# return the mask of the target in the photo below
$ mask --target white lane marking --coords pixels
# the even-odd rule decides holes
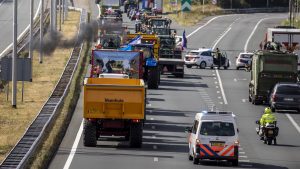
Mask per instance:
[[[149,103],[146,105],[149,107],[153,106]]]
[[[246,100],[247,99],[242,99],[242,103],[243,101],[245,104]]]
[[[223,85],[219,74],[218,70],[216,71],[219,82],[221,93],[223,97],[224,104],[228,105],[226,104],[228,104],[227,99],[225,95],[224,88],[223,90]]]
[[[215,17],[211,19],[203,25],[199,27],[188,35],[185,37],[188,38],[204,27],[206,26],[211,22],[216,19],[220,17],[225,17],[223,16],[219,16]]]
[[[245,154],[245,152],[239,152],[239,154]]]
[[[156,138],[155,134],[154,136],[153,134],[152,138]]]
[[[267,18],[263,18],[258,21],[256,25],[252,31],[245,44],[244,48],[244,52],[247,52],[248,44],[255,32],[261,22],[268,19],[282,18],[286,18],[284,17],[271,17]]]
[[[30,28],[30,24],[29,24],[22,33],[18,36],[17,41],[19,41],[29,29]],[[11,44],[6,47],[8,48],[5,48],[2,52],[1,54],[0,52],[0,58],[10,49],[12,48],[13,44],[12,42]],[[41,1],[40,1],[37,11],[33,19],[33,20],[37,20],[36,19],[39,13],[40,7],[41,9]]]
[[[250,162],[250,160],[243,160],[239,159],[239,162]]]
[[[151,117],[150,120],[154,120],[155,119]]]
[[[234,77],[234,81],[237,82],[237,79],[235,78]]]
[[[220,91],[217,91],[217,93],[220,93]]]
[[[154,157],[154,162],[158,162],[158,157]]]
[[[212,74],[214,76],[217,74]]]
[[[215,77],[212,79],[216,80],[218,78]]]
[[[223,102],[219,102],[219,104],[223,104]]]
[[[295,121],[290,114],[286,113],[288,114],[285,114],[287,117],[291,122],[294,126],[300,135],[300,127],[299,126]]]
[[[243,148],[239,147],[239,150],[243,150]]]
[[[219,99],[223,98],[219,96],[218,99]]]
[[[248,156],[239,156],[239,158],[248,158]]]
[[[83,131],[83,126],[84,120],[82,120],[80,127],[78,131],[74,142],[71,150],[67,160],[66,161],[66,162],[63,169],[69,169],[70,166],[76,152],[78,145],[79,142]]]
[[[218,84],[218,82],[216,81],[213,83]]]
[[[219,88],[219,86],[216,86],[216,88]]]

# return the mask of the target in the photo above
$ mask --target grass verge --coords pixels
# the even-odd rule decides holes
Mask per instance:
[[[36,52],[34,52],[33,59],[33,82],[25,82],[24,85],[25,92],[24,93],[24,100],[25,101],[21,102],[21,82],[18,82],[17,109],[12,109],[10,100],[6,102],[6,95],[4,92],[0,93],[0,159],[0,163],[11,149],[23,135],[26,129],[28,128],[32,121],[37,115],[45,102],[49,97],[52,91],[60,77],[67,61],[70,56],[72,49],[58,49],[50,56],[45,56],[43,60],[43,64],[39,64],[39,54]],[[70,11],[67,19],[62,27],[62,33],[67,37],[71,37],[77,34],[79,23],[80,12]],[[10,87],[8,87],[8,91],[12,91]]]
[[[294,26],[299,29],[300,27],[300,18],[296,18],[294,21],[293,23],[292,21],[292,26]],[[289,19],[286,19],[282,21],[281,24],[281,25],[285,26],[289,26],[290,24],[290,23]]]
[[[222,14],[222,13],[219,7],[215,6],[216,5],[207,4],[203,6],[201,3],[193,3],[192,7],[190,12],[181,12],[181,5],[179,2],[178,5],[179,6],[175,7],[171,6],[169,1],[167,0],[168,1],[164,1],[164,11],[167,13],[169,13],[169,17],[173,20],[177,22],[179,24],[183,26],[191,26],[195,25],[204,18],[208,16],[219,15],[217,14]]]
[[[78,66],[71,83],[70,89],[64,101],[63,106],[53,125],[52,129],[46,133],[47,136],[43,142],[43,145],[39,149],[38,153],[35,155],[35,159],[30,159],[32,160],[31,165],[27,168],[47,168],[56,152],[57,151],[62,140],[65,134],[72,117],[74,111],[76,107],[81,91],[82,86],[82,82],[86,73],[87,69],[85,69],[88,64],[89,59],[87,59],[90,54],[90,45],[85,43],[83,50],[82,56],[78,64]]]

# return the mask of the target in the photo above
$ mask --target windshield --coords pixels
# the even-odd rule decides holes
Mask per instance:
[[[104,73],[110,73],[125,74],[129,75],[130,78],[139,78],[139,70],[140,56],[139,52],[127,52],[123,51],[121,52],[101,51],[95,51],[93,52],[94,56],[93,67],[97,67],[97,69],[101,70],[99,74]]]
[[[227,122],[202,122],[201,129],[200,128],[200,133],[201,135],[212,136],[234,136],[235,134],[234,126],[233,123]]]
[[[241,56],[241,58],[245,58],[249,59],[252,58],[253,55],[251,54],[241,54],[240,58]]]
[[[300,95],[300,86],[283,85],[282,85],[278,86],[276,93],[279,94],[294,95]]]
[[[198,55],[200,53],[198,52],[190,52],[186,55]]]

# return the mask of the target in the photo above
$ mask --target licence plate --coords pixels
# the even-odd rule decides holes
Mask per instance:
[[[211,142],[211,146],[224,146],[225,143],[221,142]]]
[[[294,99],[292,98],[284,98],[284,101],[294,101]]]

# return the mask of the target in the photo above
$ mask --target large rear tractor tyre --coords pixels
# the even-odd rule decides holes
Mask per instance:
[[[140,148],[142,145],[142,123],[134,123],[132,124],[131,124],[130,128],[129,143],[130,147],[136,148]]]
[[[238,162],[239,163],[238,159],[233,160],[231,162],[233,167],[234,166],[238,166]]]
[[[83,142],[84,146],[91,147],[95,147],[97,143],[97,137],[96,124],[90,121],[86,120],[84,122],[83,138]]]
[[[151,89],[157,89],[159,85],[159,82],[160,74],[159,70],[156,66],[155,68],[150,68],[148,78],[148,88]]]

